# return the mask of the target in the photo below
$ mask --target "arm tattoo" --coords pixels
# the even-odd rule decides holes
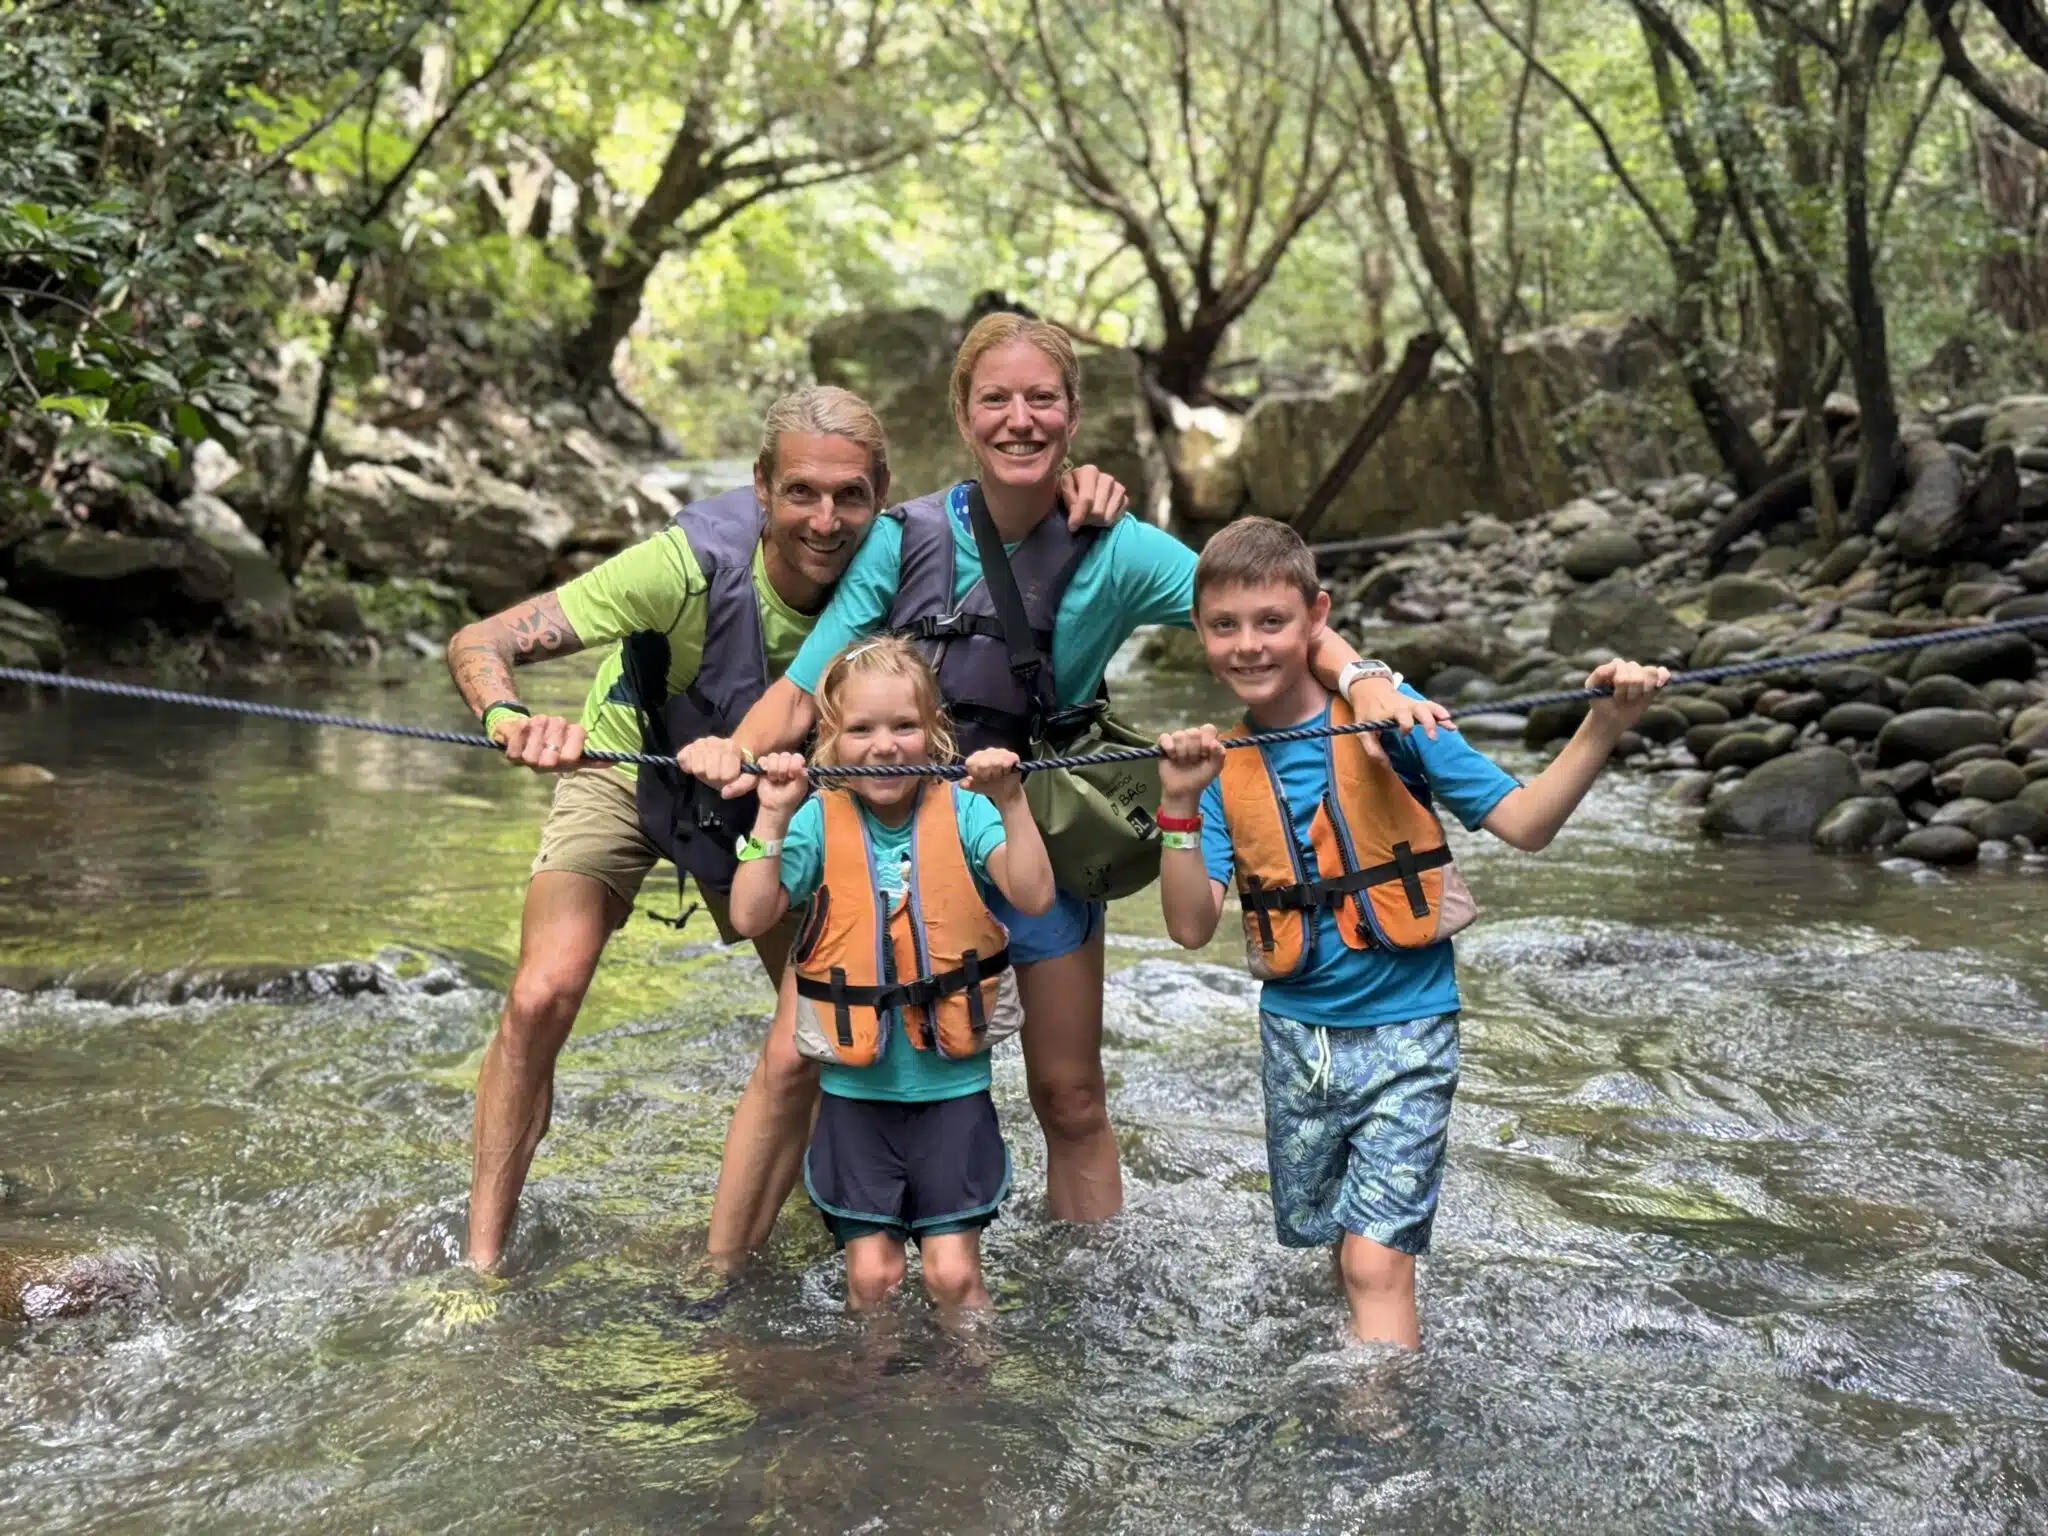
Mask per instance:
[[[447,655],[452,678],[472,709],[480,713],[491,702],[519,698],[511,668],[579,651],[583,642],[565,616],[557,596],[545,594],[461,629],[451,641]]]

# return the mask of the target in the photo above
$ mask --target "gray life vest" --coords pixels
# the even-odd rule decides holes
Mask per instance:
[[[667,695],[670,646],[666,633],[645,630],[624,638],[622,682],[640,715],[644,751],[670,758],[686,743],[708,735],[728,736],[771,683],[751,565],[767,521],[749,485],[689,504],[674,518],[707,582],[704,641],[698,672],[681,694]],[[670,762],[666,766],[641,765],[636,782],[636,805],[641,826],[657,849],[706,888],[728,892],[736,869],[735,842],[753,826],[758,802],[752,795],[729,800]]]
[[[1008,558],[1029,626],[1028,649],[1013,654],[984,573],[955,606],[955,544],[947,490],[908,501],[884,514],[901,522],[902,538],[897,594],[887,619],[887,630],[912,641],[934,668],[962,755],[993,745],[1027,755],[1034,740],[1079,731],[1100,712],[1098,703],[1064,711],[1057,706],[1051,657],[1053,630],[1060,602],[1098,530],[1071,533],[1058,509],[1045,517]]]

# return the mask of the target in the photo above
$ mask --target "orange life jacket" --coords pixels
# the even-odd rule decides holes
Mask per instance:
[[[909,871],[901,893],[882,891],[867,828],[851,793],[841,789],[821,789],[823,875],[805,915],[794,953],[798,995],[797,1042],[801,1055],[859,1068],[879,1061],[890,1044],[893,1010],[900,1010],[913,1045],[955,1060],[977,1055],[1015,1030],[1021,1018],[1004,926],[988,911],[972,876],[955,818],[955,786],[942,782],[922,787],[914,809]]]
[[[1328,788],[1311,822],[1310,849],[1299,848],[1279,777],[1262,748],[1227,753],[1220,783],[1244,925],[1248,967],[1259,980],[1275,980],[1299,974],[1309,963],[1320,909],[1334,909],[1338,934],[1349,949],[1419,949],[1440,941],[1468,925],[1478,915],[1435,815],[1386,762],[1369,756],[1359,735],[1327,738]],[[1351,724],[1354,718],[1343,699],[1331,702],[1332,724]]]

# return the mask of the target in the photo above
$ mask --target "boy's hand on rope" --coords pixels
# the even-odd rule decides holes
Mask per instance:
[[[1658,691],[1669,681],[1670,671],[1663,667],[1647,667],[1631,661],[1617,659],[1603,664],[1588,676],[1585,686],[1589,688],[1612,688],[1613,696],[1593,701],[1588,714],[1617,735],[1631,728],[1639,721]]]
[[[1022,798],[1023,781],[1017,767],[1019,759],[1015,752],[998,748],[985,748],[969,756],[965,761],[966,776],[963,782],[965,788],[985,796],[999,807],[1005,807]]]
[[[799,752],[771,753],[759,759],[757,796],[761,810],[785,818],[799,806],[809,793],[806,759]]]
[[[1161,735],[1157,744],[1162,756],[1160,773],[1162,806],[1172,812],[1177,806],[1189,811],[1198,803],[1202,793],[1221,771],[1225,753],[1215,726],[1206,724]]]
[[[558,772],[572,770],[581,765],[586,733],[581,725],[560,717],[541,715],[526,717],[508,714],[498,722],[491,735],[503,745],[507,761],[529,767],[537,772]]]

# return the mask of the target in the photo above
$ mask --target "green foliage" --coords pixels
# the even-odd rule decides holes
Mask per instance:
[[[263,133],[287,95],[313,99],[387,37],[393,8],[379,0],[155,0],[75,0],[65,5],[13,3],[0,8],[0,134],[10,151],[0,162],[0,418],[63,430],[62,442],[99,432],[130,436],[169,453],[173,441],[236,431],[254,399],[247,370],[270,313],[286,296],[270,279],[332,232],[262,156]]]

